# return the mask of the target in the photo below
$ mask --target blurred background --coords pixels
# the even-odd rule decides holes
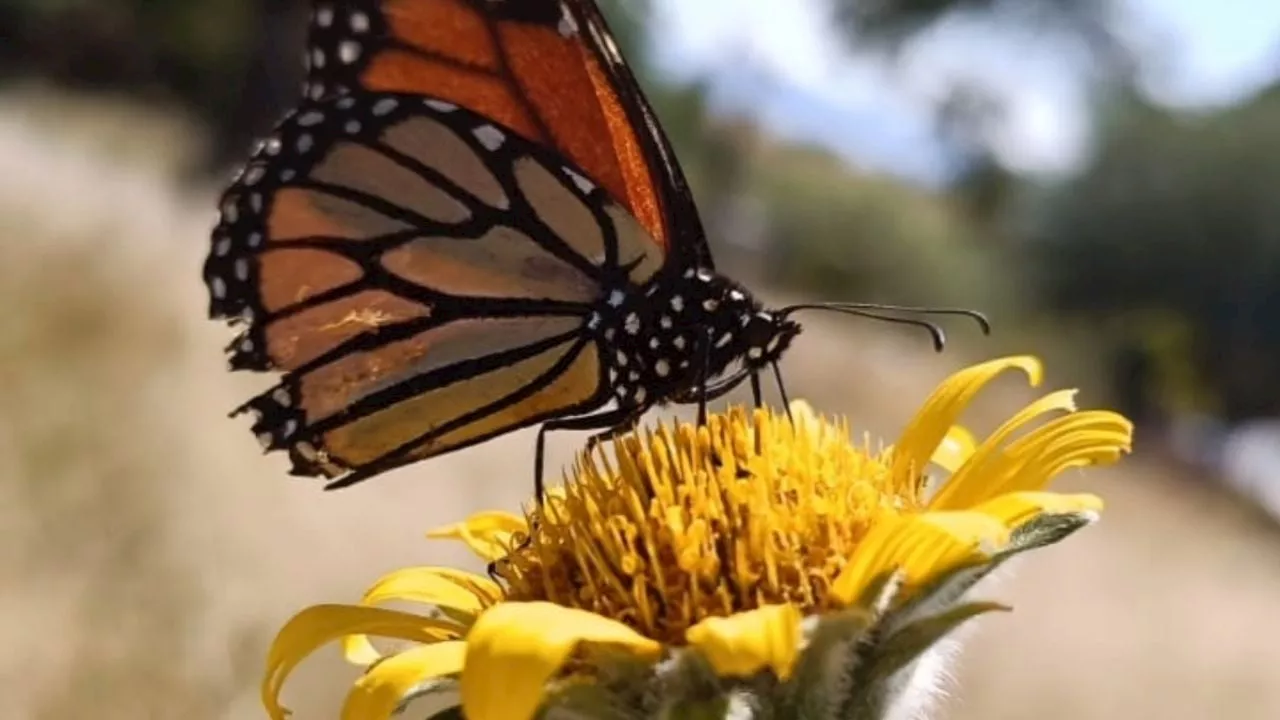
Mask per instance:
[[[1014,351],[1045,356],[1052,386],[1082,386],[1082,404],[1115,406],[1138,421],[1139,452],[1114,470],[1077,473],[1065,485],[1104,494],[1110,507],[1100,525],[1026,563],[1000,590],[1017,612],[985,621],[960,659],[942,717],[958,719],[1280,718],[1280,531],[1280,132],[1280,4],[1169,0],[614,0],[605,7],[673,140],[697,193],[721,266],[769,295],[969,306],[990,313],[994,337],[955,325],[948,353],[936,356],[923,336],[862,321],[816,318],[786,361],[791,390],[890,438],[937,381],[964,363]],[[220,182],[296,95],[307,7],[302,0],[0,0],[0,299],[0,638],[0,697],[6,719],[262,718],[256,688],[265,646],[278,624],[304,603],[353,600],[373,578],[398,565],[462,561],[459,551],[424,544],[422,531],[482,507],[513,507],[526,495],[533,438],[524,432],[335,494],[286,476],[285,460],[261,457],[246,425],[225,415],[263,381],[224,372],[225,329],[208,321],[200,272]],[[307,668],[287,692],[300,720],[323,717],[351,674],[329,658]],[[980,430],[1031,394],[1013,380],[1000,383],[970,418]],[[581,438],[560,437],[551,462],[565,462]]]

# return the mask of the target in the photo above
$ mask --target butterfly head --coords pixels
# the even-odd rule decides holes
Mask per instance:
[[[696,279],[702,281],[704,292],[699,308],[701,316],[697,321],[698,326],[704,328],[711,346],[709,368],[711,376],[719,375],[736,363],[750,370],[758,370],[778,361],[802,327],[785,313],[766,309],[750,293],[745,287],[730,279],[703,271]]]
[[[743,354],[745,365],[752,369],[759,369],[778,361],[794,339],[801,331],[801,325],[783,313],[764,309],[757,309],[746,318],[742,334]]]

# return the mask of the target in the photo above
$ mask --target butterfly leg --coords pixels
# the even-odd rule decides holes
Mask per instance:
[[[750,374],[750,384],[753,397],[754,405],[757,409],[763,407],[763,400],[761,383],[758,372],[752,371]]]
[[[701,370],[698,397],[697,426],[706,425],[707,419],[708,388],[710,371],[710,352],[712,344],[712,337],[710,329],[700,342]]]
[[[787,414],[789,419],[792,419],[791,412],[790,403],[782,376],[779,364],[775,360],[772,364],[773,373],[780,395],[783,406]]]
[[[604,431],[598,434],[606,437],[634,423],[646,408],[627,407],[616,408],[591,415],[553,420],[545,423],[540,427],[537,437],[535,449],[535,481],[534,485],[536,501],[541,505],[545,492],[543,474],[546,444],[546,434],[553,431]],[[588,440],[589,448],[596,436]]]
[[[593,452],[601,443],[607,440],[612,440],[618,436],[634,430],[645,410],[643,409],[636,409],[633,415],[623,421],[616,427],[607,429],[596,433],[588,437],[585,447],[587,453]]]
[[[588,451],[604,439],[633,426],[648,408],[644,407],[621,407],[590,415],[553,420],[545,423],[540,427],[537,435],[535,449],[535,475],[534,484],[536,501],[540,506],[544,500],[545,492],[543,473],[545,461],[546,434],[553,431],[578,431],[601,430],[588,439]],[[496,568],[501,559],[489,563],[487,571],[490,577],[496,581],[502,580]],[[531,536],[527,536],[515,549],[516,552],[528,547],[531,542]]]

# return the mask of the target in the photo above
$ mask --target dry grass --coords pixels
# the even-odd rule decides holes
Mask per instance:
[[[421,530],[479,507],[512,506],[527,487],[530,436],[523,434],[413,468],[347,492],[323,495],[313,483],[287,479],[282,460],[261,457],[243,423],[227,420],[224,413],[259,382],[222,371],[223,331],[204,320],[204,295],[198,279],[210,214],[208,197],[185,198],[159,170],[174,164],[95,154],[39,121],[43,114],[25,97],[0,101],[0,288],[7,311],[0,319],[0,577],[5,585],[0,630],[9,650],[0,661],[0,692],[9,718],[49,719],[260,718],[255,687],[265,641],[290,610],[309,602],[352,598],[375,574],[404,563],[459,561],[457,552],[423,545]],[[1100,527],[1027,563],[1002,591],[1019,610],[985,622],[962,661],[953,718],[1280,718],[1280,687],[1270,681],[1280,663],[1271,620],[1280,594],[1280,553],[1275,534],[1217,496],[1136,462],[1123,470],[1088,475],[1088,486],[1107,493],[1112,506]],[[850,411],[873,431],[889,431],[958,358],[929,356],[915,338],[850,334],[845,323],[819,323],[795,351],[791,377],[826,408]],[[336,663],[322,661],[289,689],[300,720],[318,719],[335,694]],[[989,408],[1026,395],[1010,383]],[[556,446],[552,462],[565,460],[575,437]]]

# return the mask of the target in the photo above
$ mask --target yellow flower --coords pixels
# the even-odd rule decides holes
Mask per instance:
[[[894,446],[879,450],[849,442],[847,425],[820,417],[801,401],[789,413],[735,409],[711,416],[703,428],[684,423],[631,434],[614,443],[614,456],[581,454],[566,483],[524,517],[492,511],[431,533],[433,537],[460,539],[495,567],[500,581],[443,567],[396,570],[373,585],[357,606],[327,605],[304,609],[281,630],[269,656],[263,699],[274,718],[284,717],[278,696],[288,671],[322,644],[342,638],[348,659],[368,668],[350,692],[341,716],[346,720],[386,719],[411,695],[456,688],[468,720],[527,720],[548,703],[617,703],[629,695],[625,684],[647,683],[671,694],[710,676],[723,692],[664,699],[686,709],[692,696],[729,704],[736,692],[764,693],[778,703],[807,703],[835,692],[860,692],[903,671],[936,640],[966,619],[999,606],[962,602],[966,590],[1011,554],[1058,541],[1093,520],[1103,504],[1093,495],[1056,495],[1045,487],[1066,468],[1114,461],[1130,448],[1132,425],[1110,411],[1075,412],[1071,392],[1052,392],[1017,413],[981,443],[955,422],[980,388],[1006,369],[1020,368],[1038,385],[1042,367],[1033,357],[1013,357],[969,367],[943,382],[917,413]],[[411,647],[383,657],[368,636],[411,641]],[[431,605],[429,616],[376,607],[391,600]],[[770,690],[755,682],[764,673]],[[849,668],[837,679],[833,667]]]

